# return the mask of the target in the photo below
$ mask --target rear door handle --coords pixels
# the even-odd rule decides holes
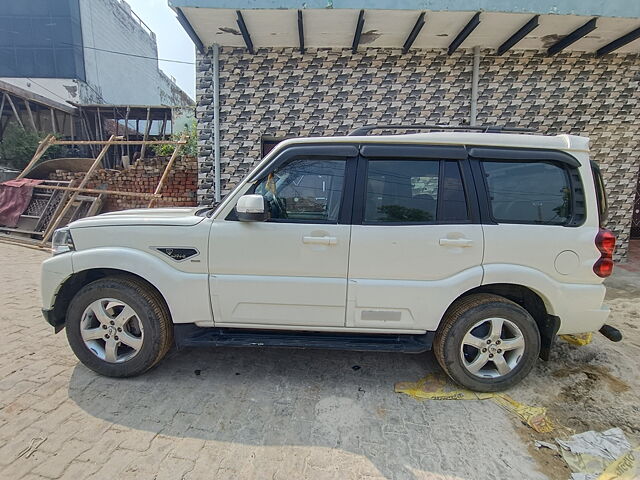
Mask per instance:
[[[458,238],[454,239],[448,238],[441,238],[439,241],[440,246],[444,246],[467,247],[471,247],[473,244],[473,240],[464,238]]]
[[[303,243],[307,244],[330,245],[337,245],[337,237],[322,236],[324,237],[314,236],[303,236]]]

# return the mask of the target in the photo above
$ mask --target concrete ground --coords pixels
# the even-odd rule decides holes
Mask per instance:
[[[395,382],[416,380],[439,369],[431,353],[418,355],[238,348],[174,351],[155,369],[136,379],[116,380],[98,376],[78,362],[68,346],[64,333],[56,335],[40,316],[39,265],[48,253],[0,242],[0,479],[68,478],[123,479],[329,478],[454,479],[524,479],[567,478],[570,473],[555,454],[535,450],[533,440],[541,437],[491,401],[420,401],[393,392]],[[611,322],[636,336],[624,343],[615,345],[598,336],[591,345],[579,348],[560,342],[550,363],[540,362],[524,383],[508,392],[514,399],[545,407],[564,433],[620,425],[632,439],[637,439],[640,389],[635,373],[640,346],[637,322],[639,275],[627,270],[613,290],[614,314]]]

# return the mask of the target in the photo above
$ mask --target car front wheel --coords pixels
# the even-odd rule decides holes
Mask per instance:
[[[68,341],[75,354],[84,365],[102,375],[114,377],[128,377],[138,375],[153,367],[162,359],[172,344],[172,325],[166,306],[158,294],[142,282],[134,278],[122,276],[101,278],[85,286],[74,296],[67,311],[66,330]]]
[[[458,300],[447,312],[437,332],[434,344],[434,351],[436,358],[443,369],[455,382],[474,391],[491,392],[503,390],[512,386],[521,381],[530,371],[535,363],[540,351],[540,335],[535,321],[527,311],[519,305],[503,297],[490,294],[473,294]]]

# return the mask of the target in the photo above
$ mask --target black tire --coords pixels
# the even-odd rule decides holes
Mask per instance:
[[[74,296],[67,310],[66,331],[68,341],[77,358],[86,366],[99,374],[111,377],[130,377],[142,374],[160,362],[172,345],[173,339],[173,330],[169,311],[160,295],[141,281],[129,276],[112,276],[97,280],[85,286]],[[82,337],[81,330],[81,321],[86,308],[94,302],[106,298],[118,299],[133,308],[144,330],[142,345],[133,357],[119,363],[111,363],[100,358],[89,349]]]
[[[462,298],[453,304],[447,311],[437,331],[434,343],[434,353],[437,360],[447,375],[458,384],[473,391],[484,392],[495,392],[509,388],[521,381],[534,366],[540,351],[540,335],[535,321],[527,311],[519,305],[501,296],[490,294],[474,294]],[[492,378],[484,378],[470,372],[465,365],[461,352],[463,339],[473,326],[485,319],[501,318],[513,323],[520,331],[524,340],[524,352],[517,356],[517,363],[509,373]],[[476,350],[474,354],[479,355],[481,350]]]

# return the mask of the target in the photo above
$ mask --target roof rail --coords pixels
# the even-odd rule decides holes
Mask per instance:
[[[474,131],[488,133],[531,133],[537,131],[533,129],[492,125],[484,126],[474,126],[430,125],[401,125],[369,125],[358,128],[349,133],[348,136],[365,136],[370,132],[374,130],[421,130],[438,131],[442,130],[463,131]]]

